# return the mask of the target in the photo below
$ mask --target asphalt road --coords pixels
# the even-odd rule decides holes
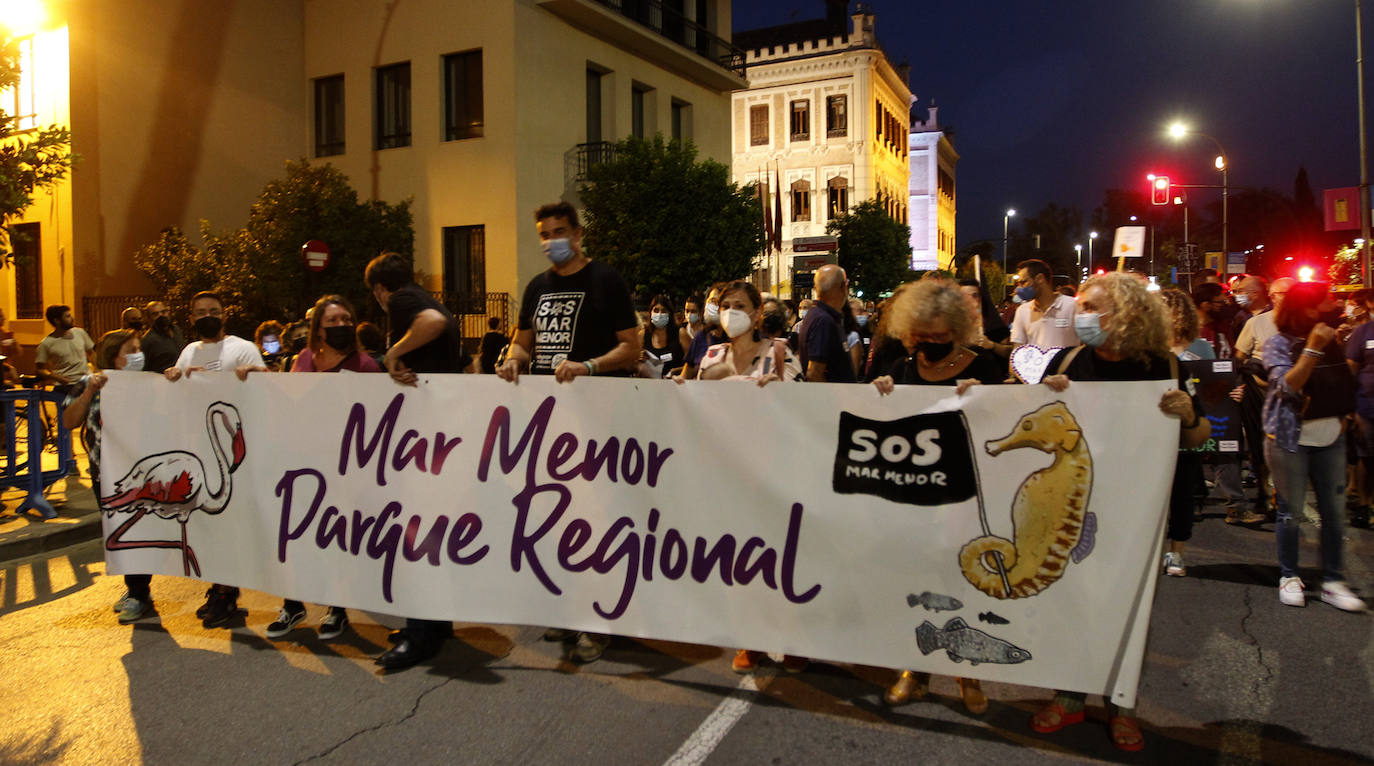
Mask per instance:
[[[160,617],[132,626],[117,625],[110,607],[123,591],[120,577],[105,577],[98,541],[0,566],[0,763],[297,764],[452,763],[665,764],[1031,763],[1056,762],[1341,764],[1374,762],[1374,621],[1315,602],[1300,610],[1278,604],[1272,533],[1227,527],[1214,512],[1200,525],[1186,555],[1188,578],[1164,578],[1157,595],[1139,707],[1147,735],[1144,753],[1122,754],[1110,745],[1099,700],[1090,697],[1089,722],[1049,736],[1032,733],[1027,719],[1048,691],[985,683],[993,707],[981,718],[965,713],[952,680],[936,678],[930,697],[890,711],[880,701],[893,670],[820,664],[797,676],[764,671],[752,689],[730,670],[730,649],[618,638],[603,660],[585,667],[571,666],[534,626],[462,625],[433,665],[385,675],[369,661],[385,647],[388,618],[351,612],[356,630],[327,645],[312,630],[324,611],[312,605],[310,621],[279,642],[263,637],[280,601],[268,595],[247,591],[239,604],[248,611],[231,629],[204,630],[194,615],[205,585],[177,578],[154,578],[153,593]],[[1346,547],[1350,580],[1364,594],[1374,593],[1374,532],[1350,528]],[[1315,529],[1304,526],[1303,563],[1316,565]]]

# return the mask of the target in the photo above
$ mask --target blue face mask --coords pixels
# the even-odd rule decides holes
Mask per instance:
[[[868,315],[857,315],[856,320],[857,324],[861,327],[865,327],[869,319]]]
[[[1025,302],[1033,300],[1035,296],[1035,291],[1033,286],[1025,285],[1016,288],[1015,293],[1022,300],[1020,301]]]
[[[544,254],[553,264],[558,265],[565,263],[573,256],[574,252],[571,246],[570,239],[566,238],[543,240],[541,244],[543,249]]]
[[[1100,315],[1096,313],[1078,313],[1074,319],[1074,329],[1080,341],[1090,347],[1099,347],[1105,342],[1107,335],[1100,325]]]

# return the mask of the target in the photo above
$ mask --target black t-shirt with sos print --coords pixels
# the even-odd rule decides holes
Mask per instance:
[[[580,362],[605,354],[617,345],[616,332],[638,327],[629,289],[620,275],[607,265],[592,260],[572,275],[562,276],[549,269],[533,278],[527,286],[523,296],[518,325],[519,330],[533,330],[534,336],[530,372],[534,374],[551,374],[564,359]],[[625,375],[628,370],[608,374]]]

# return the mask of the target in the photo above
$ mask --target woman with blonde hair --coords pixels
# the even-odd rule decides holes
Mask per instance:
[[[1000,383],[1006,378],[1005,366],[993,352],[970,345],[975,341],[976,322],[962,293],[952,282],[922,279],[900,289],[886,307],[884,321],[888,335],[902,342],[908,350],[908,355],[899,359],[872,382],[882,394],[890,393],[894,384],[955,385],[961,381],[970,380],[980,383]]]
[[[974,383],[1002,383],[1006,377],[1005,366],[993,352],[972,345],[977,335],[977,321],[961,290],[953,282],[930,279],[902,285],[886,306],[883,321],[889,336],[908,350],[908,355],[891,364],[885,374],[872,381],[881,394],[891,394],[896,384],[954,386],[961,393]],[[899,705],[924,696],[929,689],[930,674],[904,670],[883,697],[889,705]],[[955,678],[966,710],[976,715],[987,711],[988,701],[977,679]]]
[[[1157,405],[1161,411],[1181,419],[1180,447],[1187,448],[1203,444],[1210,434],[1210,426],[1193,396],[1189,376],[1179,374],[1177,358],[1171,353],[1171,328],[1164,302],[1153,297],[1139,278],[1118,272],[1091,277],[1079,287],[1074,329],[1082,345],[1059,351],[1046,368],[1055,372],[1044,377],[1042,382],[1057,392],[1067,389],[1071,381],[1108,381],[1175,380],[1179,387],[1165,392]],[[1041,733],[1050,733],[1085,720],[1085,693],[1060,691],[1033,716],[1030,727]],[[1120,750],[1137,751],[1143,748],[1143,737],[1133,709],[1116,708],[1108,721],[1112,740]]]
[[[1164,303],[1169,320],[1170,334],[1170,348],[1181,361],[1191,361],[1215,358],[1215,353],[1210,343],[1199,336],[1200,322],[1195,304],[1187,293],[1177,288],[1167,288],[1159,292],[1158,296]]]

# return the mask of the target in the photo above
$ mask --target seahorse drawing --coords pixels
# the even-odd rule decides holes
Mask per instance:
[[[1062,577],[1071,553],[1080,545],[1092,483],[1092,458],[1079,426],[1063,402],[1053,402],[1021,417],[1009,435],[986,443],[986,451],[994,457],[1010,450],[1029,447],[1054,455],[1052,465],[1031,474],[1020,484],[1012,502],[1013,540],[991,534],[979,537],[964,545],[958,557],[964,577],[980,590],[998,599],[1033,597]],[[1009,591],[999,570],[996,553],[1000,555]]]

